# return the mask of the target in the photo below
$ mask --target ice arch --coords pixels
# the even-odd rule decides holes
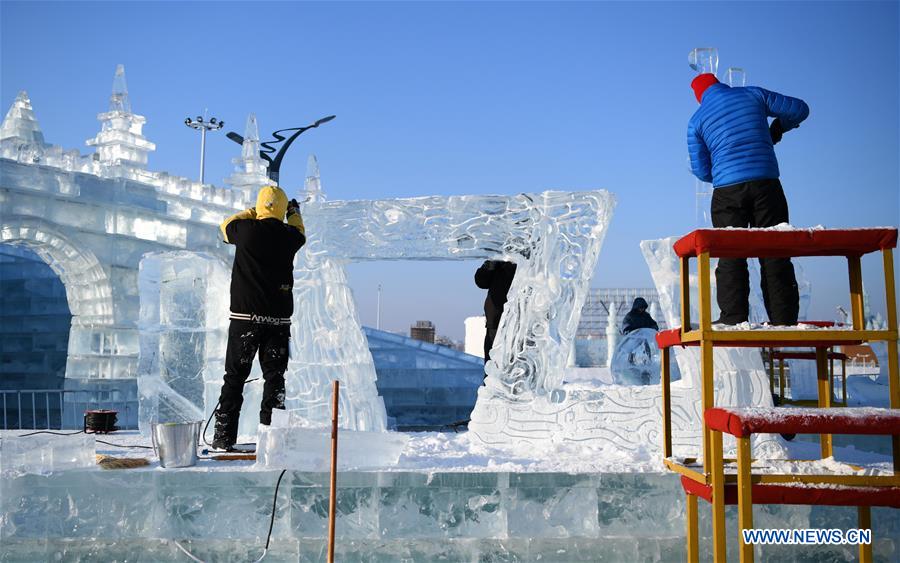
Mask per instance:
[[[346,382],[345,428],[384,429],[384,411],[374,387],[375,374],[347,284],[344,263],[371,260],[448,260],[505,259],[519,264],[489,363],[487,386],[481,390],[470,427],[477,433],[480,422],[495,419],[494,413],[505,404],[515,404],[527,409],[534,397],[546,395],[560,385],[582,308],[615,202],[611,193],[599,190],[582,192],[551,191],[510,196],[442,196],[366,201],[309,201],[303,209],[310,240],[298,256],[295,278],[294,358],[287,376],[288,405],[297,424],[325,424],[329,418],[328,385],[338,372]],[[307,193],[319,193],[308,181],[319,181],[316,173],[308,180]]]
[[[103,327],[110,327],[114,324],[112,291],[109,279],[94,253],[83,247],[79,247],[58,231],[47,221],[31,217],[4,217],[0,233],[0,243],[28,247],[44,260],[59,277],[65,288],[69,308],[72,315],[66,373],[73,374],[78,373],[85,363],[91,363],[91,357],[102,356],[107,345]]]

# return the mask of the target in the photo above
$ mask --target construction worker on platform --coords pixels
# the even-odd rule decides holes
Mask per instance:
[[[229,217],[220,226],[225,242],[236,246],[232,273],[230,298],[231,308],[224,380],[217,409],[213,448],[230,451],[236,442],[244,385],[251,371],[253,359],[258,355],[264,381],[263,394],[258,421],[266,425],[271,423],[272,409],[284,409],[285,393],[284,375],[289,359],[290,318],[293,312],[293,257],[306,241],[304,226],[297,201],[289,201],[283,190],[275,186],[265,186],[259,192],[255,207]]]
[[[712,183],[714,187],[711,206],[711,216],[714,228],[735,227],[765,228],[789,222],[788,206],[779,178],[779,170],[774,148],[784,133],[798,127],[808,116],[810,110],[804,101],[757,87],[733,87],[720,83],[713,74],[705,73],[697,76],[691,85],[700,106],[691,118],[688,126],[687,139],[692,173],[702,181]],[[789,258],[761,258],[761,287],[765,306],[771,325],[795,325],[798,319],[799,293],[793,267]],[[717,301],[722,315],[716,322],[731,325],[747,322],[749,318],[749,275],[746,259],[720,258],[716,269]],[[776,118],[769,125],[768,117]]]

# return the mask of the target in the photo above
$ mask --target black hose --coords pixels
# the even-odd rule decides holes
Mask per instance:
[[[20,435],[17,437],[26,437],[41,434],[48,434],[64,436],[71,436],[86,433],[84,430],[81,430],[69,433],[58,432],[42,430]],[[97,439],[96,442],[111,446],[123,448],[153,449],[152,446],[116,444]]]
[[[49,431],[47,430],[43,430],[24,434],[18,436],[20,437],[26,437],[35,435],[40,434],[48,434],[64,436],[69,436],[84,433],[84,430],[81,430],[69,433]]]
[[[277,501],[277,497],[281,481],[287,470],[282,470],[277,481],[274,495],[273,500],[272,513],[271,513],[269,529],[268,528],[267,539],[265,549],[268,550],[271,536],[273,528],[276,511]]]
[[[96,442],[107,445],[122,448],[132,448],[149,449],[153,449],[153,446],[133,445],[115,444],[101,440],[97,439]]]
[[[202,433],[201,438],[204,443],[208,447],[212,447],[212,444],[210,444],[206,437],[207,431],[212,419],[218,411],[220,405],[220,401],[217,401],[217,405],[215,407],[207,420]],[[250,379],[245,382],[245,384],[261,379],[258,376],[257,378]],[[256,445],[251,443],[249,444],[238,444],[241,445]]]

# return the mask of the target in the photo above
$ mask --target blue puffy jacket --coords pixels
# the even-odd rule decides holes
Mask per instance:
[[[722,187],[748,181],[764,179],[777,179],[779,175],[778,165],[770,135],[767,117],[779,117],[784,132],[797,127],[809,114],[809,107],[804,101],[756,87],[731,87],[717,82],[711,85],[703,92],[701,105],[690,119],[687,136],[692,172],[700,180],[713,183],[714,187]]]

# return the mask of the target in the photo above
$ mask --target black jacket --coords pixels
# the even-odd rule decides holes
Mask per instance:
[[[289,324],[293,309],[293,265],[295,253],[305,244],[305,235],[298,229],[276,218],[256,219],[233,219],[225,228],[228,242],[236,246],[231,283],[231,318],[271,324]]]
[[[651,328],[658,331],[659,329],[658,325],[649,313],[647,313],[648,304],[643,298],[639,297],[634,300],[632,309],[626,314],[623,325],[623,333],[628,333],[641,328]]]
[[[487,260],[475,273],[475,283],[479,288],[489,290],[484,303],[484,309],[486,320],[486,327],[496,329],[499,325],[500,320],[516,270],[516,264],[508,262]]]

